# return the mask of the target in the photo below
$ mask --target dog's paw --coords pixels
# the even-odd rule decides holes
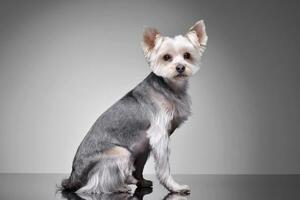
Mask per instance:
[[[138,182],[138,180],[134,178],[134,177],[130,175],[131,176],[128,176],[125,182],[125,183],[130,185],[131,184],[137,184]]]
[[[153,190],[152,187],[142,187],[144,188],[140,187],[137,187],[134,192],[133,197],[137,197],[133,199],[143,199],[144,196],[148,194],[152,193]]]
[[[117,192],[125,193],[129,193],[131,190],[131,188],[127,185],[123,185],[117,189]]]
[[[139,181],[138,181],[137,185],[136,183],[137,187],[142,188],[152,187],[153,185],[152,181],[144,179]]]
[[[170,193],[163,199],[166,200],[188,200],[189,194],[184,193],[186,194],[174,193]]]
[[[174,193],[185,194],[189,194],[191,191],[190,187],[187,185],[179,185],[178,187],[174,188],[173,187],[170,191]]]

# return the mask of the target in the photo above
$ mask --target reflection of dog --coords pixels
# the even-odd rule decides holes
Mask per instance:
[[[162,36],[155,28],[147,28],[144,33],[142,45],[144,53],[152,71],[148,77],[106,111],[99,117],[83,140],[78,149],[73,162],[72,171],[70,177],[62,181],[62,189],[72,191],[79,193],[99,193],[126,192],[130,189],[127,184],[136,184],[141,187],[148,187],[152,185],[152,182],[144,179],[142,174],[144,166],[151,150],[154,157],[156,165],[156,173],[159,180],[169,191],[176,192],[190,192],[188,185],[181,185],[175,182],[170,174],[169,157],[169,137],[177,127],[185,121],[190,114],[190,100],[187,92],[188,78],[197,72],[199,68],[199,62],[204,51],[207,40],[204,22],[199,20],[185,35],[180,35],[173,38]]]
[[[144,196],[149,194],[153,192],[151,187],[147,188],[136,188],[134,194],[126,193],[109,193],[103,194],[105,193],[97,194],[78,194],[71,192],[63,191],[62,193],[62,197],[68,200],[143,200]],[[188,196],[183,194],[173,193],[169,193],[162,199],[165,200],[187,200]]]

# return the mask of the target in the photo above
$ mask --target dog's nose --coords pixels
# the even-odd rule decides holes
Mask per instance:
[[[176,66],[176,71],[181,74],[182,73],[184,72],[185,68],[185,66],[180,64]]]

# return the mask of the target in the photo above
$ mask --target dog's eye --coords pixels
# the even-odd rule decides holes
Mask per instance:
[[[188,52],[187,52],[183,54],[184,59],[190,59],[191,58],[191,54]]]
[[[164,60],[167,61],[171,60],[172,56],[171,58],[171,55],[167,54],[166,53],[163,57]]]

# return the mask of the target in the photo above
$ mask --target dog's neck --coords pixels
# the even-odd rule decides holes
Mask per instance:
[[[187,81],[179,88],[178,85],[174,85],[174,82],[170,82],[162,77],[156,75],[152,72],[145,80],[148,85],[149,83],[150,89],[148,90],[149,96],[150,94],[151,103],[154,103],[164,108],[164,110],[169,111],[171,110],[172,116],[171,123],[169,131],[169,134],[172,134],[175,129],[182,123],[186,120],[191,113],[190,108],[191,100],[190,102],[190,97],[187,92],[188,83]]]
[[[176,93],[186,93],[188,86],[188,81],[186,80],[172,80],[164,78],[164,80],[169,87]]]

